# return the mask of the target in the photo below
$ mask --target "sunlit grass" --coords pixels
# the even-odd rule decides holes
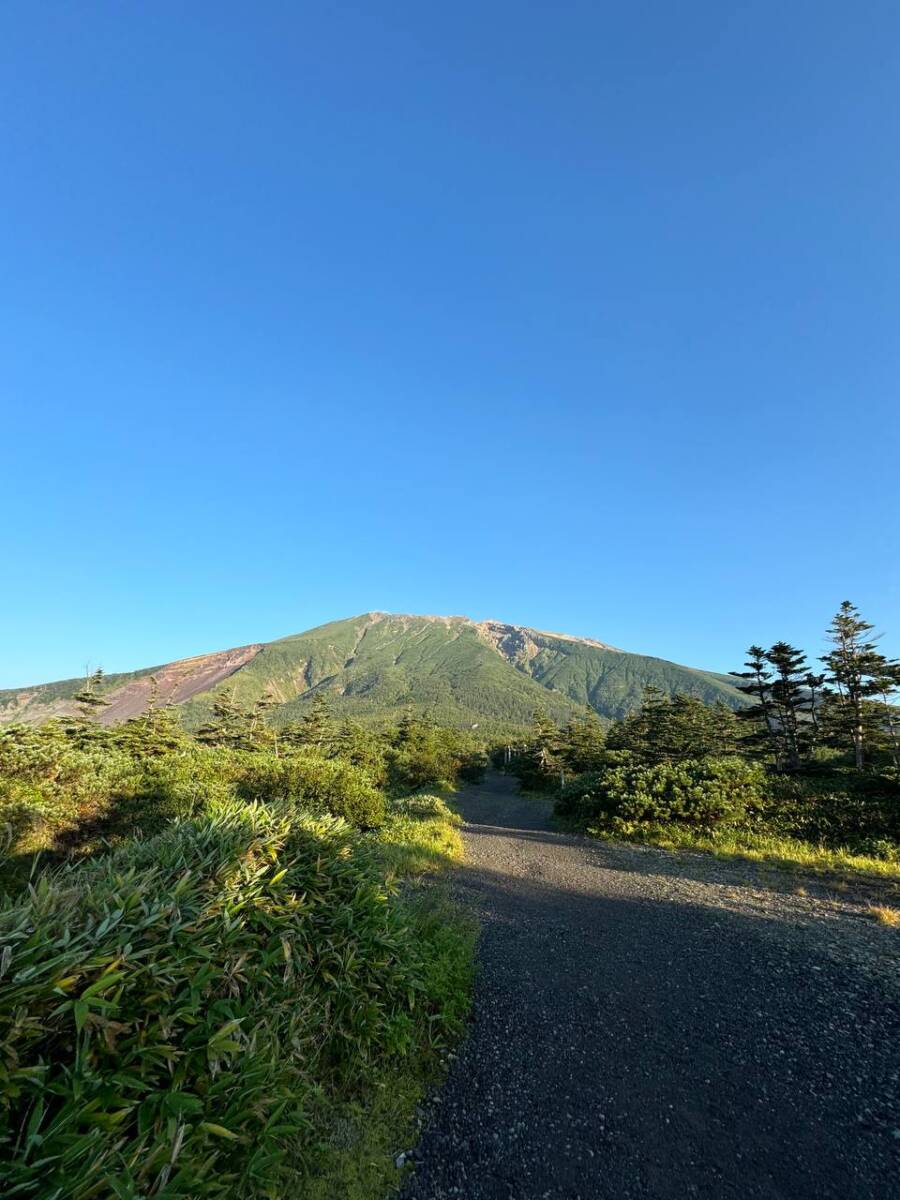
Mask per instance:
[[[459,832],[460,818],[449,806],[442,796],[431,794],[419,794],[392,802],[387,823],[373,835],[388,871],[395,876],[410,877],[445,868],[459,863],[463,856],[462,840]]]
[[[869,912],[873,919],[879,923],[891,927],[900,928],[900,909],[886,905],[873,905],[869,907]]]
[[[447,897],[447,889],[439,883],[439,873],[463,860],[463,845],[459,830],[461,820],[444,799],[452,789],[441,788],[443,795],[419,794],[390,802],[386,825],[368,835],[389,879],[423,879],[429,875],[428,886],[407,890],[401,899],[418,945],[425,947],[429,993],[441,997],[442,1024],[452,1037],[462,1035],[470,1007],[477,926],[471,916]],[[398,1155],[411,1149],[418,1139],[415,1115],[428,1087],[438,1082],[445,1063],[445,1046],[423,1046],[421,1051],[367,1076],[357,1099],[336,1098],[330,1136],[319,1145],[316,1164],[296,1194],[304,1200],[377,1200],[394,1192],[404,1173],[394,1165]]]
[[[746,830],[723,830],[710,833],[674,824],[647,826],[633,840],[673,850],[694,850],[707,852],[723,859],[738,859],[771,865],[782,869],[860,877],[867,876],[881,880],[900,883],[900,862],[868,855],[857,854],[848,849],[827,847],[785,836]],[[597,836],[606,836],[597,831],[589,830]]]

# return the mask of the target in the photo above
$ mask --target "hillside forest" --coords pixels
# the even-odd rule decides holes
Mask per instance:
[[[815,663],[787,642],[752,647],[733,677],[740,705],[647,687],[640,705],[610,721],[584,706],[561,721],[537,708],[530,723],[495,733],[449,727],[410,710],[376,723],[337,717],[322,690],[295,720],[272,721],[273,698],[264,694],[249,704],[222,687],[190,732],[179,709],[151,693],[145,712],[119,724],[105,724],[103,677],[83,681],[72,716],[0,726],[0,814],[4,843],[0,932],[0,1183],[4,1195],[35,1197],[375,1196],[395,1177],[390,1148],[465,1025],[474,938],[466,918],[429,879],[462,853],[451,792],[478,780],[488,764],[517,774],[524,789],[555,793],[559,820],[601,838],[639,840],[900,880],[900,666],[880,653],[875,629],[846,601],[828,626],[828,652]]]

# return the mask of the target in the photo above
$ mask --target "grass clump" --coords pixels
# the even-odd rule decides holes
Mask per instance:
[[[586,830],[593,835],[608,840],[620,839],[637,841],[672,850],[693,850],[707,852],[719,857],[765,863],[780,869],[850,876],[867,875],[886,881],[900,881],[900,863],[892,856],[886,857],[858,852],[846,847],[831,847],[759,828],[723,828],[703,830],[671,822],[645,825],[626,835],[591,826]]]
[[[900,928],[900,909],[886,905],[871,905],[869,911],[871,916],[879,923],[892,928]]]
[[[211,803],[209,811],[88,862],[45,873],[33,888],[6,901],[0,916],[0,1099],[0,1189],[5,1195],[87,1197],[321,1195],[353,1167],[368,1188],[386,1171],[384,1147],[438,1052],[460,1029],[465,1013],[472,946],[470,932],[397,894],[386,873],[378,843],[337,818],[313,815],[285,805],[229,801]],[[368,1128],[375,1167],[334,1135],[355,1116]],[[392,1076],[397,1086],[390,1104],[381,1095]]]
[[[376,836],[381,859],[392,874],[406,877],[422,875],[427,872],[457,864],[462,860],[463,848],[459,828],[461,819],[440,795],[420,794],[392,800],[389,807],[389,818]]]

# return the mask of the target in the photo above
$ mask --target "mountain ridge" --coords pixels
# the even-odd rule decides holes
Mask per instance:
[[[218,689],[227,684],[237,701],[250,704],[268,694],[276,701],[271,718],[280,723],[298,718],[316,694],[326,693],[340,714],[364,719],[393,718],[410,705],[448,724],[525,724],[538,706],[561,721],[590,709],[611,720],[634,708],[647,684],[739,707],[744,699],[726,676],[647,655],[637,655],[592,638],[540,630],[493,619],[477,621],[465,616],[395,614],[374,610],[265,643],[254,643],[105,677],[102,690],[109,704],[99,719],[109,725],[144,712],[154,690],[160,702],[178,705],[186,725],[193,728],[207,717]],[[14,721],[34,722],[74,712],[73,697],[84,682],[78,679],[0,691],[0,723]]]

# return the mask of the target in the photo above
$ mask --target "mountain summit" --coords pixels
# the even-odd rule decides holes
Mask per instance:
[[[462,616],[423,616],[370,612],[268,643],[258,643],[104,678],[104,696],[109,702],[100,719],[108,724],[143,713],[155,687],[160,702],[180,705],[187,725],[194,726],[206,717],[214,695],[225,687],[240,702],[251,704],[267,693],[274,697],[273,721],[296,720],[317,693],[326,693],[338,715],[362,718],[394,718],[409,705],[447,725],[526,725],[538,707],[562,721],[590,707],[603,718],[618,718],[638,705],[645,686],[653,685],[670,694],[682,693],[739,707],[744,701],[727,676],[617,649],[597,640],[547,632],[493,620],[478,622]],[[83,683],[80,679],[0,692],[0,721],[37,721],[73,712],[73,697]]]

